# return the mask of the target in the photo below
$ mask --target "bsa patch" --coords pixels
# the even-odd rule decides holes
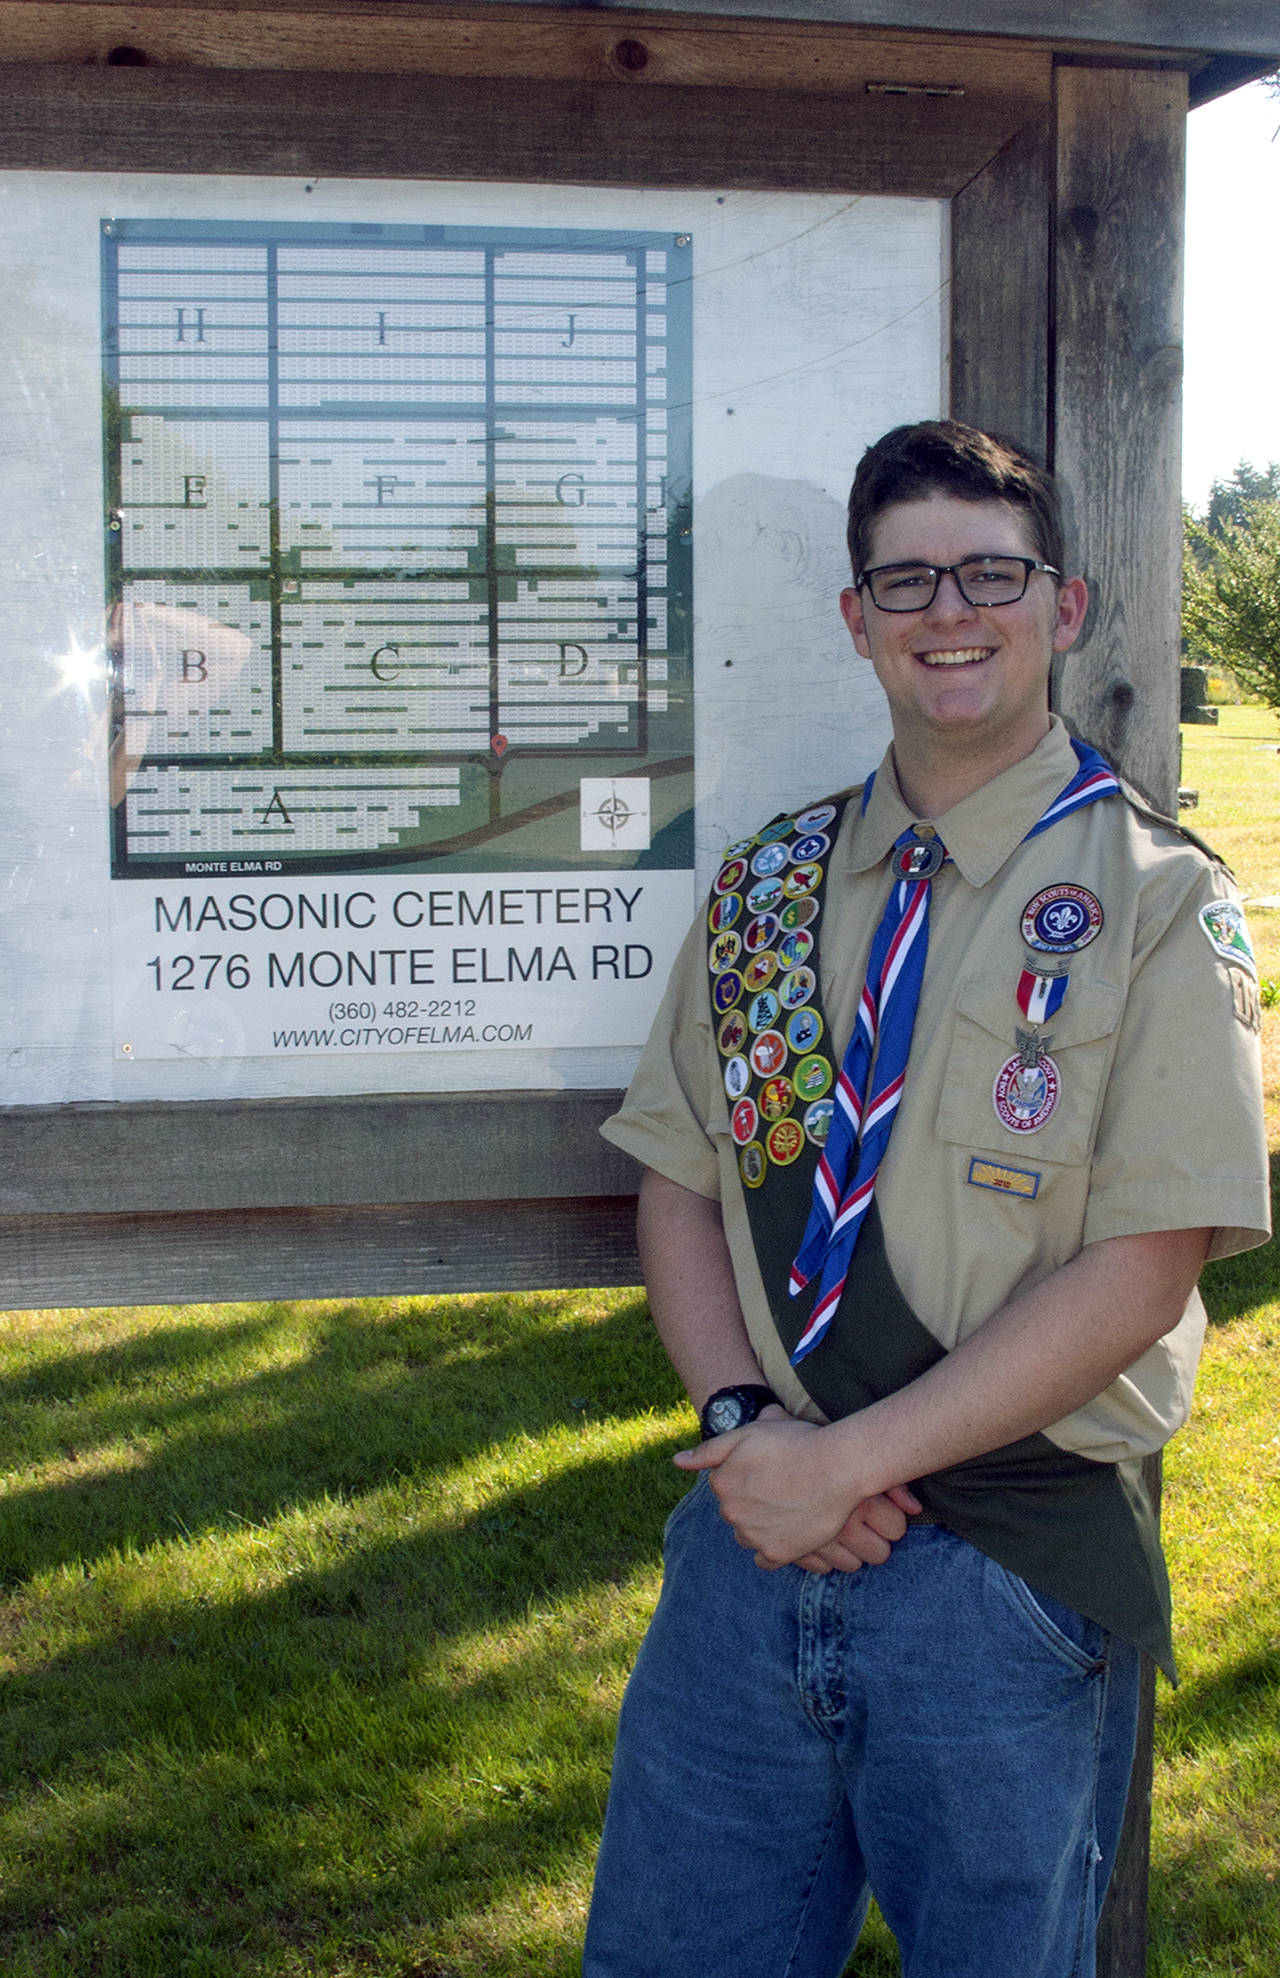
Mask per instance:
[[[776,1030],[767,1030],[755,1038],[749,1053],[751,1066],[759,1078],[769,1078],[780,1072],[785,1064],[787,1056],[787,1047],[784,1037]]]
[[[784,1076],[772,1078],[763,1085],[760,1096],[760,1111],[766,1120],[772,1122],[786,1117],[791,1111],[794,1104],[795,1094],[791,1080]]]
[[[807,1005],[794,1012],[788,1019],[786,1025],[786,1037],[791,1049],[799,1054],[812,1052],[820,1040],[823,1029],[823,1020],[819,1013]]]
[[[796,1009],[810,1001],[816,993],[817,981],[814,969],[805,966],[794,969],[784,977],[779,990],[782,1005],[789,1010]]]
[[[741,895],[731,892],[714,899],[709,912],[709,925],[712,932],[722,932],[732,928],[741,913],[743,904]]]
[[[736,889],[747,875],[747,867],[741,856],[728,860],[721,868],[714,882],[714,891],[718,894],[726,894]]]
[[[788,898],[797,899],[808,895],[820,884],[823,876],[823,868],[819,864],[808,862],[794,866],[787,874],[783,883],[784,891]]]
[[[1242,909],[1237,903],[1219,899],[1200,909],[1199,922],[1212,947],[1221,958],[1244,968],[1256,977],[1256,965]]]
[[[747,1016],[750,1029],[756,1033],[772,1030],[778,1017],[780,1007],[778,997],[770,990],[764,990],[754,996],[748,1006]]]
[[[815,1101],[821,1099],[829,1092],[834,1076],[834,1069],[830,1061],[818,1054],[804,1056],[794,1069],[795,1088],[802,1098]]]
[[[803,1122],[806,1134],[809,1140],[818,1147],[824,1146],[829,1133],[835,1102],[830,1098],[823,1098],[812,1103],[806,1110],[803,1117]]]
[[[778,956],[770,949],[762,953],[754,954],[745,967],[743,973],[747,990],[754,992],[766,988],[776,974],[778,966]]]
[[[823,858],[830,848],[830,839],[826,834],[819,832],[809,834],[796,840],[790,848],[790,856],[793,862],[798,864]]]
[[[727,1095],[732,1100],[737,1100],[746,1094],[750,1083],[750,1069],[746,1057],[738,1053],[730,1057],[724,1068],[724,1083]]]
[[[814,938],[811,932],[806,928],[800,928],[784,934],[778,945],[779,963],[788,970],[795,969],[806,961],[813,948]]]
[[[788,931],[807,928],[820,912],[820,903],[816,898],[807,897],[789,900],[782,908],[779,917],[781,926]]]
[[[746,1043],[749,1035],[743,1011],[734,1008],[724,1018],[719,1027],[717,1036],[718,1046],[722,1054],[729,1056],[740,1053]]]
[[[1019,1134],[1029,1134],[1041,1130],[1056,1109],[1061,1095],[1060,1070],[1043,1049],[1051,1039],[1017,1031],[1018,1053],[1001,1067],[993,1086],[993,1104],[997,1118],[1006,1129]]]
[[[772,913],[763,913],[758,915],[749,922],[744,933],[744,946],[752,954],[769,947],[778,930],[778,918]]]
[[[767,1167],[763,1146],[757,1141],[753,1141],[741,1149],[739,1156],[739,1168],[744,1185],[751,1189],[759,1188],[765,1178]]]
[[[797,815],[795,822],[796,830],[803,832],[822,832],[837,814],[835,804],[828,803],[815,806]]]
[[[729,969],[716,976],[712,988],[712,997],[714,1008],[717,1014],[723,1014],[733,1009],[742,996],[744,985],[741,973],[733,969]]]
[[[771,842],[761,847],[753,856],[751,862],[751,870],[757,877],[768,878],[781,872],[788,862],[787,850],[778,842]]]
[[[740,955],[742,947],[741,939],[735,931],[730,930],[718,934],[711,944],[709,955],[709,967],[714,974],[721,974],[733,968]]]
[[[791,818],[776,820],[758,832],[756,842],[761,845],[769,844],[788,836],[796,829],[796,820]]]
[[[762,879],[749,891],[746,897],[747,909],[753,914],[761,914],[774,908],[783,898],[783,890],[782,881],[776,877]]]
[[[1027,903],[1021,918],[1021,933],[1028,946],[1040,952],[1059,953],[1078,952],[1091,943],[1103,927],[1103,914],[1100,901],[1084,887],[1068,883],[1059,883],[1042,890]]]

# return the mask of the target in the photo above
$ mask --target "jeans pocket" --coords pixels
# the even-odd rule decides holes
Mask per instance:
[[[991,1572],[1009,1604],[1057,1658],[1082,1674],[1093,1675],[1106,1666],[1110,1654],[1111,1635],[1102,1624],[1044,1593],[1035,1591],[1019,1576],[994,1561],[989,1561]]]
[[[709,1485],[709,1472],[703,1471],[697,1474],[693,1483],[673,1508],[664,1525],[663,1538],[664,1553],[668,1548],[680,1524],[684,1520],[692,1506],[701,1499]]]

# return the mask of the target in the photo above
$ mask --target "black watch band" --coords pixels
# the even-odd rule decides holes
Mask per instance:
[[[767,1405],[782,1405],[777,1396],[768,1386],[761,1384],[736,1384],[717,1389],[707,1399],[700,1412],[702,1440],[708,1440],[754,1422]]]

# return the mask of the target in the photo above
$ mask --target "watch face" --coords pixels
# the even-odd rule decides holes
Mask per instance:
[[[707,1409],[707,1424],[713,1434],[724,1434],[741,1425],[744,1417],[744,1410],[741,1398],[730,1393],[718,1397],[710,1403]]]

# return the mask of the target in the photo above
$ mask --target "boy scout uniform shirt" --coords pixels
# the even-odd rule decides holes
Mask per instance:
[[[877,774],[864,815],[855,792],[832,850],[820,928],[819,965],[831,1055],[838,1067],[852,1031],[872,939],[892,883],[887,858],[897,836],[913,823],[934,822],[951,858],[933,880],[928,956],[902,1100],[875,1187],[889,1263],[912,1311],[948,1351],[1017,1293],[1050,1276],[1089,1243],[1157,1230],[1213,1226],[1210,1258],[1260,1245],[1269,1235],[1268,1169],[1261,1094],[1256,978],[1244,952],[1210,935],[1200,910],[1237,897],[1227,871],[1128,793],[1077,810],[1027,842],[1026,835],[1078,769],[1067,732],[1057,718],[1036,751],[933,821],[916,818],[900,796],[889,753]],[[607,1138],[662,1175],[720,1204],[747,1330],[766,1380],[795,1415],[824,1420],[789,1364],[770,1314],[751,1237],[707,989],[706,911],[689,932],[623,1107],[602,1128]],[[1050,960],[1070,966],[1066,1000],[1040,1029],[1061,1079],[1057,1107],[1035,1132],[1012,1132],[997,1115],[992,1088],[1029,1024],[1015,998],[1020,975],[1031,959],[1021,933],[1024,910],[1047,887],[1084,888],[1101,905],[1102,927],[1085,948]],[[1187,1417],[1204,1327],[1204,1307],[1194,1291],[1178,1325],[1097,1398],[1044,1432],[1058,1448],[1111,1464],[1158,1449]]]

